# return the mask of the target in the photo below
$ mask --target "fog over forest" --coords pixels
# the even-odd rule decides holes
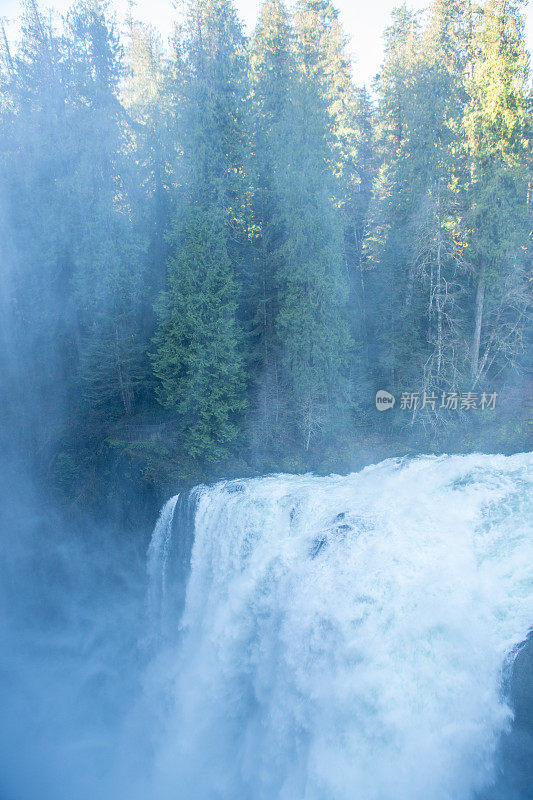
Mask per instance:
[[[409,800],[527,800],[533,796],[533,702],[531,476],[532,83],[522,0],[434,0],[424,15],[398,5],[384,33],[384,59],[372,87],[360,88],[338,12],[329,0],[264,0],[254,32],[247,36],[231,0],[188,0],[178,6],[171,39],[135,18],[135,3],[119,25],[111,2],[80,0],[61,18],[26,0],[16,37],[0,22],[0,620],[0,800]]]

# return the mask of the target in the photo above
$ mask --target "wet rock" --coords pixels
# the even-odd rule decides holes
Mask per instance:
[[[511,730],[502,737],[497,758],[497,774],[495,784],[479,796],[478,800],[533,800],[533,630],[524,644],[519,650],[514,660],[508,684],[509,700],[514,713],[514,718]]]

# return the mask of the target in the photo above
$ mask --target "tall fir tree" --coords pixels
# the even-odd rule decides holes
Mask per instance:
[[[153,323],[152,314],[153,296],[165,288],[167,247],[165,237],[175,199],[174,179],[176,171],[176,157],[169,93],[169,61],[159,35],[153,27],[133,20],[131,8],[127,20],[127,45],[125,49],[125,73],[121,93],[128,120],[130,159],[135,161],[138,182],[134,204],[143,213],[138,223],[147,232],[148,244],[147,296],[152,299],[145,311],[145,324],[148,329]]]
[[[119,100],[119,89],[123,74],[123,53],[113,21],[106,17],[99,4],[83,2],[71,9],[67,18],[67,30],[70,40],[70,56],[74,94],[79,100],[74,104],[71,123],[80,140],[98,143],[97,148],[80,151],[73,177],[72,190],[81,194],[83,212],[76,221],[73,286],[75,294],[80,347],[80,378],[83,394],[91,412],[103,423],[134,412],[136,396],[146,376],[147,363],[142,328],[143,295],[146,270],[146,236],[138,212],[142,205],[133,203],[138,177],[137,167],[127,157],[128,132],[124,109]]]
[[[418,16],[403,6],[393,10],[391,24],[385,31],[385,52],[384,61],[376,81],[378,104],[376,116],[376,145],[380,164],[374,183],[369,212],[367,233],[363,245],[364,264],[369,303],[369,356],[377,381],[386,380],[390,386],[398,386],[401,372],[410,379],[406,368],[412,355],[421,349],[421,334],[403,323],[406,308],[411,304],[409,297],[409,262],[412,239],[411,220],[417,209],[417,203],[423,190],[423,172],[410,151],[417,145],[416,99],[415,95],[421,34]]]
[[[527,204],[528,186],[531,179],[529,164],[531,129],[528,58],[524,40],[523,3],[506,0],[488,0],[473,41],[474,67],[468,86],[469,104],[465,120],[471,167],[469,193],[470,255],[474,276],[474,295],[470,349],[470,369],[473,383],[483,382],[491,368],[501,370],[515,363],[522,348],[528,308],[527,271],[531,264],[530,243],[531,219]]]
[[[285,125],[286,161],[277,187],[285,236],[279,252],[277,279],[280,300],[276,323],[276,333],[283,348],[282,369],[289,414],[297,439],[306,450],[349,428],[353,401],[353,380],[350,358],[353,341],[350,334],[348,307],[349,285],[347,270],[343,257],[343,220],[339,207],[343,199],[343,186],[337,171],[338,164],[336,120],[325,87],[329,85],[321,80],[324,69],[321,39],[311,35],[316,14],[315,3],[300,3],[297,9],[295,55],[298,66],[291,92],[291,114]]]
[[[281,443],[284,423],[284,401],[281,383],[281,344],[276,333],[276,320],[280,301],[277,274],[285,231],[278,183],[284,180],[287,159],[286,124],[291,113],[291,91],[295,77],[296,65],[292,48],[292,32],[289,15],[281,0],[265,0],[250,45],[249,72],[250,100],[247,118],[250,144],[248,170],[252,187],[251,215],[252,269],[245,291],[251,349],[250,356],[251,375],[253,380],[251,437],[254,452],[264,455]]]
[[[464,363],[464,337],[461,328],[461,296],[466,268],[464,255],[465,241],[464,206],[465,152],[460,132],[465,103],[464,80],[468,54],[468,4],[462,0],[449,5],[438,0],[433,4],[427,28],[421,32],[415,16],[402,7],[395,12],[393,25],[388,32],[386,59],[379,79],[381,143],[383,161],[373,203],[373,220],[367,244],[368,261],[378,296],[385,297],[383,322],[377,324],[378,339],[389,355],[378,359],[389,371],[388,378],[426,391],[456,388]]]
[[[175,66],[175,105],[178,114],[177,130],[183,155],[180,172],[181,192],[177,214],[169,233],[168,287],[159,305],[159,326],[155,341],[154,370],[160,381],[158,396],[161,403],[175,413],[178,437],[183,453],[195,462],[214,462],[227,455],[237,440],[242,412],[246,403],[245,376],[241,351],[241,335],[237,317],[238,292],[235,276],[239,268],[239,234],[243,227],[242,158],[242,99],[243,37],[234,9],[229,0],[196,0],[190,6],[186,24],[177,43]]]
[[[43,469],[49,470],[63,449],[63,458],[90,462],[117,420],[134,413],[137,397],[147,380],[148,364],[140,314],[144,296],[145,235],[132,189],[138,185],[137,165],[128,158],[128,119],[119,99],[122,51],[113,25],[98,3],[79,3],[71,9],[58,33],[52,17],[46,21],[33,0],[27,2],[22,43],[10,64],[9,104],[15,111],[0,144],[9,179],[2,188],[2,221],[18,286],[12,286],[11,299],[18,318],[13,327],[24,341],[25,358],[47,367],[30,372],[14,395],[21,410],[31,408],[38,412],[37,420],[28,420],[23,429],[40,440],[34,448],[42,457]]]
[[[348,281],[343,256],[343,223],[340,208],[343,199],[336,120],[332,111],[333,93],[332,75],[322,76],[326,65],[330,69],[329,54],[325,53],[326,39],[309,34],[318,18],[313,4],[299,6],[295,34],[281,2],[266,2],[251,45],[251,96],[253,104],[254,152],[254,212],[257,223],[257,276],[258,298],[254,316],[259,364],[259,407],[260,429],[269,431],[267,437],[278,450],[287,450],[287,434],[292,438],[291,447],[310,450],[335,432],[347,430],[351,406],[350,337],[348,318]]]

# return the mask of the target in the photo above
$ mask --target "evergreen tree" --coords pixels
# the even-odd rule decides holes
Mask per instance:
[[[157,396],[163,405],[178,412],[179,438],[185,452],[190,457],[214,462],[228,455],[239,433],[238,420],[246,405],[246,390],[241,360],[238,354],[240,342],[236,318],[236,292],[225,242],[224,220],[216,209],[190,206],[185,221],[177,221],[171,237],[179,244],[169,264],[169,288],[163,297],[160,313],[161,322],[156,336],[157,354],[154,362],[156,375],[160,380]]]
[[[360,342],[363,361],[362,370],[367,381],[373,368],[370,357],[369,316],[370,312],[364,265],[363,246],[367,230],[369,213],[377,167],[376,139],[374,127],[374,108],[368,90],[364,87],[355,92],[356,103],[355,116],[357,126],[356,135],[356,153],[354,163],[354,177],[346,206],[346,224],[345,247],[347,261],[351,268],[352,295],[354,299],[354,329],[356,341]]]
[[[341,203],[346,203],[348,198],[358,184],[357,175],[358,128],[356,91],[352,81],[350,61],[346,53],[347,41],[340,24],[338,11],[329,0],[299,0],[295,9],[295,33],[296,57],[309,79],[315,81],[326,107],[330,123],[325,132],[332,150],[333,168],[343,194],[340,199]]]
[[[250,48],[250,104],[248,119],[250,142],[248,170],[252,186],[251,217],[251,237],[253,245],[253,266],[245,292],[251,348],[251,372],[254,383],[252,410],[254,450],[264,453],[282,441],[284,401],[281,384],[281,344],[276,334],[276,321],[279,305],[279,291],[277,277],[280,255],[285,233],[279,188],[279,183],[286,179],[285,170],[288,155],[285,134],[288,119],[292,113],[291,94],[296,68],[292,47],[292,33],[288,14],[281,0],[267,0],[261,10]]]
[[[298,27],[301,33],[296,35],[296,58],[299,68],[292,85],[291,97],[292,101],[291,115],[285,125],[286,159],[278,185],[285,240],[280,248],[276,280],[280,299],[275,331],[283,350],[282,372],[290,419],[305,449],[347,429],[353,401],[350,350],[353,345],[348,322],[348,278],[343,257],[343,220],[338,208],[342,198],[342,183],[336,173],[337,157],[335,151],[336,136],[335,123],[322,81],[316,78],[322,74],[320,40],[307,35],[316,16],[314,3],[302,4],[298,7]]]
[[[47,366],[28,371],[12,395],[22,414],[29,408],[36,418],[25,422],[26,435],[35,437],[33,449],[42,455],[42,467],[48,469],[61,447],[72,450],[80,461],[91,457],[116,420],[134,413],[136,399],[147,379],[146,339],[142,331],[145,235],[132,200],[132,187],[138,184],[135,164],[127,156],[127,118],[118,96],[122,73],[121,49],[113,26],[96,3],[78,4],[69,13],[60,35],[51,21],[45,22],[33,0],[28,0],[22,42],[11,62],[6,111],[10,120],[1,137],[1,156],[8,179],[2,186],[2,220],[16,284],[10,287],[14,329],[19,337],[19,350],[29,362]]]
[[[385,32],[385,57],[376,85],[378,92],[377,127],[377,146],[380,165],[374,184],[367,233],[364,243],[364,261],[369,301],[369,322],[370,360],[375,366],[378,380],[386,380],[389,386],[397,386],[403,371],[403,379],[411,380],[408,367],[412,355],[420,352],[422,345],[420,332],[405,323],[405,310],[412,305],[409,290],[409,264],[413,239],[411,221],[417,210],[423,189],[423,168],[419,159],[416,163],[411,150],[417,143],[417,98],[415,93],[420,45],[420,25],[416,15],[403,6],[393,11],[391,25]],[[419,309],[413,309],[412,316],[417,318]]]
[[[471,163],[471,178],[469,192],[470,255],[475,277],[473,319],[471,330],[470,361],[473,383],[483,380],[490,367],[501,369],[515,362],[523,343],[523,336],[529,302],[526,280],[531,224],[527,206],[528,184],[530,177],[528,166],[528,140],[531,135],[531,117],[528,111],[528,60],[524,40],[524,23],[521,3],[507,0],[489,0],[476,33],[473,45],[475,62],[472,77],[468,85],[470,100],[465,120]]]
[[[374,201],[372,229],[367,245],[369,264],[376,269],[375,278],[381,284],[377,294],[385,293],[387,309],[379,336],[390,355],[380,362],[388,367],[392,381],[426,390],[456,388],[464,352],[461,324],[461,282],[465,274],[465,227],[463,218],[465,169],[464,146],[461,140],[461,124],[465,104],[464,81],[468,50],[468,5],[460,0],[449,5],[438,0],[432,7],[429,24],[423,34],[417,28],[416,18],[403,7],[396,12],[394,24],[388,32],[386,59],[378,84],[381,92],[380,110],[383,163]]]
[[[55,469],[72,496],[88,498],[98,474],[152,476],[214,473],[213,465],[242,451],[257,469],[321,466],[350,439],[357,392],[372,399],[368,380],[397,391],[498,390],[523,363],[529,301],[527,277],[531,262],[530,90],[521,0],[488,0],[479,8],[464,0],[434,0],[424,25],[404,5],[394,11],[373,101],[365,89],[355,89],[337,12],[328,0],[298,0],[291,15],[280,0],[266,0],[248,45],[230,0],[191,0],[169,58],[154,29],[134,21],[130,8],[122,44],[108,4],[79,0],[61,22],[40,12],[35,0],[25,0],[20,42],[14,47],[0,30],[0,246],[2,250],[0,352],[3,429],[18,429],[21,443],[43,473]],[[416,415],[385,415],[379,419],[427,424],[436,444],[454,415],[418,409]],[[377,422],[373,415],[357,419],[357,431],[369,432]]]
[[[182,449],[191,459],[215,461],[227,455],[239,432],[237,415],[246,405],[245,380],[237,319],[237,290],[234,277],[239,264],[239,252],[235,243],[243,216],[241,107],[242,34],[232,5],[226,0],[198,0],[190,6],[187,25],[182,34],[176,60],[176,105],[179,114],[178,127],[183,154],[181,174],[183,196],[169,234],[170,256],[168,274],[168,287],[159,306],[159,328],[156,336],[155,371],[161,382],[158,394],[159,401],[177,414],[177,425]]]
[[[146,368],[142,330],[142,297],[146,263],[146,239],[131,198],[138,175],[135,165],[126,158],[127,133],[123,109],[118,98],[119,84],[123,74],[122,49],[113,25],[96,5],[89,3],[74,6],[67,19],[67,33],[70,39],[70,59],[74,94],[78,101],[72,107],[71,123],[81,141],[97,143],[97,148],[81,149],[73,175],[72,190],[83,204],[83,214],[76,220],[73,282],[79,329],[80,355],[80,378],[83,395],[99,419],[103,413],[110,418],[133,413],[136,393],[145,377]]]
[[[9,335],[3,355],[6,377],[12,373],[3,413],[12,415],[20,422],[14,428],[20,431],[25,449],[38,454],[39,467],[49,461],[67,412],[76,366],[75,349],[72,344],[73,325],[68,298],[68,285],[72,275],[71,253],[64,234],[71,229],[72,207],[65,199],[71,165],[75,157],[74,140],[66,111],[69,91],[68,66],[64,59],[64,43],[51,18],[45,19],[33,0],[26,0],[21,23],[21,41],[16,49],[11,49],[4,30],[2,60],[0,146],[0,239],[2,250],[2,272],[5,330]],[[21,370],[20,362],[39,365],[36,369]],[[18,361],[13,359],[12,352],[18,353]]]
[[[148,266],[146,278],[148,284],[146,293],[150,300],[145,311],[146,328],[151,331],[153,297],[165,287],[166,273],[165,265],[168,252],[165,236],[175,198],[174,178],[176,171],[175,141],[170,109],[168,60],[159,36],[152,26],[139,23],[132,18],[131,11],[128,20],[128,41],[125,53],[126,74],[122,89],[123,104],[128,114],[127,132],[130,136],[131,159],[135,161],[137,184],[130,189],[134,204],[139,211],[138,224],[147,232],[148,240],[147,262]]]
[[[326,91],[333,91],[328,80],[322,81],[323,42],[315,36],[307,36],[318,16],[313,5],[299,7],[296,37],[292,35],[286,11],[280,2],[268,2],[264,7],[251,47],[251,86],[253,106],[255,184],[254,209],[258,224],[257,283],[261,300],[256,309],[254,330],[260,343],[259,360],[264,359],[260,371],[260,395],[265,411],[261,416],[261,430],[268,429],[273,442],[286,447],[287,433],[292,434],[293,446],[309,449],[334,433],[346,429],[351,401],[350,340],[348,321],[348,283],[343,261],[343,222],[339,207],[343,198],[336,151],[336,123]]]
[[[374,171],[373,147],[369,133],[371,110],[368,96],[355,88],[352,78],[352,66],[347,53],[347,40],[342,31],[338,12],[329,0],[300,0],[295,9],[296,59],[305,66],[306,74],[320,86],[320,94],[326,104],[329,121],[326,132],[333,157],[332,167],[337,183],[336,199],[341,215],[344,235],[343,244],[343,260],[348,273],[351,290],[350,305],[352,309],[350,315],[351,331],[366,352],[367,347],[366,328],[366,309],[361,264],[362,233],[365,225]],[[363,390],[359,347],[352,353],[352,368],[361,390]]]

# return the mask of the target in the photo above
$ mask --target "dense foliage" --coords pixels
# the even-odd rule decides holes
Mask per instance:
[[[26,0],[19,43],[0,42],[0,240],[2,252],[1,403],[4,426],[33,457],[36,469],[73,501],[89,503],[113,491],[117,478],[155,485],[231,472],[345,468],[362,448],[438,448],[520,449],[524,447],[529,268],[531,263],[531,99],[521,0],[435,0],[425,20],[401,5],[385,33],[385,59],[371,92],[356,85],[337,13],[329,0],[299,0],[290,14],[281,0],[265,0],[254,34],[247,40],[230,0],[191,0],[166,49],[153,29],[129,18],[121,31],[106,3],[81,0],[59,24],[40,12],[35,0]],[[390,390],[398,399],[392,412],[378,414],[373,400],[378,389]],[[477,409],[449,399],[470,392]]]

